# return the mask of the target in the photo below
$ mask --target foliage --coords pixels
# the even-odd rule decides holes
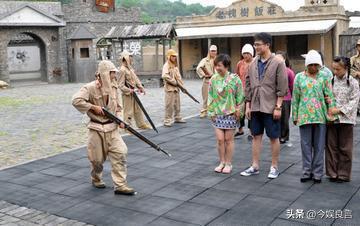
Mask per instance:
[[[143,23],[148,23],[160,21],[172,21],[176,19],[176,16],[187,16],[195,14],[196,15],[201,15],[208,14],[215,6],[209,6],[205,7],[198,3],[194,4],[190,4],[188,5],[182,2],[182,0],[171,1],[167,0],[115,0],[115,7],[123,7],[128,8],[133,7],[137,7],[141,8],[142,13],[141,18]],[[59,1],[66,4],[73,0],[29,0],[32,1]]]
[[[200,15],[207,14],[215,7],[211,6],[205,7],[198,3],[194,4],[190,4],[188,5],[179,0],[172,2],[168,0],[116,0],[116,7],[123,7],[127,8],[134,7],[140,7],[142,11],[142,22],[147,23],[158,21],[164,21],[175,20],[176,16],[186,16],[195,14],[196,15]]]

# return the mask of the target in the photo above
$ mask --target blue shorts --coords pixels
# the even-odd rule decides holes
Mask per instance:
[[[259,112],[252,112],[251,115],[251,125],[250,123],[251,131],[253,136],[261,135],[264,133],[264,129],[265,129],[267,136],[271,139],[275,139],[280,137],[280,120],[274,120],[272,114],[270,114]]]

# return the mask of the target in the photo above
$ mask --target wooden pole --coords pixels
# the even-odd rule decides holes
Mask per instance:
[[[165,40],[163,37],[162,41],[163,47],[163,63],[164,65],[166,61],[165,48]]]
[[[159,56],[159,51],[158,53],[159,49],[159,40],[156,40],[156,50],[155,48],[156,53],[156,57],[155,62],[156,60],[155,65],[155,71],[159,70],[159,62],[158,64]]]

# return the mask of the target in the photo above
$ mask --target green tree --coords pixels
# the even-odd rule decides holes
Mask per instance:
[[[177,16],[200,15],[207,14],[215,7],[213,6],[204,7],[200,3],[187,5],[181,0],[179,0],[172,2],[168,0],[115,0],[115,5],[117,8],[120,7],[130,8],[131,7],[138,7],[142,10],[141,19],[143,23],[149,23],[159,21],[166,21],[170,20],[173,21]],[[59,1],[65,4],[70,2],[73,0],[29,0],[32,1]]]
[[[142,22],[147,23],[158,21],[163,21],[174,20],[178,16],[196,15],[207,14],[215,7],[213,6],[204,7],[200,3],[187,5],[181,0],[179,0],[172,2],[168,0],[116,0],[116,7],[123,7],[127,8],[134,7],[140,7],[142,11]]]

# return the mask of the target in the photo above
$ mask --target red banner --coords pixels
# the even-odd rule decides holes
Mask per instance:
[[[114,10],[115,4],[115,0],[96,0],[96,3],[95,3],[98,10],[98,11],[106,13],[110,12],[108,11],[110,10]]]

